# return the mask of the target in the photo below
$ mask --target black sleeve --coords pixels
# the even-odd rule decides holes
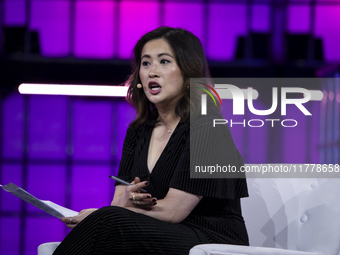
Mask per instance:
[[[215,129],[213,127],[211,118],[202,118],[192,124],[190,132],[191,139],[188,138],[183,152],[175,170],[172,179],[170,183],[170,187],[182,190],[187,192],[205,197],[210,197],[222,199],[234,199],[248,196],[248,193],[245,175],[239,173],[231,175],[224,173],[216,175],[208,173],[195,173],[195,166],[216,166],[217,163],[220,166],[235,166],[238,170],[243,164],[243,160],[234,143],[228,126],[220,126]]]
[[[122,153],[122,157],[120,163],[117,177],[128,182],[134,181],[132,179],[131,173],[131,169],[133,162],[135,149],[136,147],[137,133],[136,129],[132,129],[130,127],[127,131],[124,141]],[[117,182],[116,181],[115,185],[121,184]]]

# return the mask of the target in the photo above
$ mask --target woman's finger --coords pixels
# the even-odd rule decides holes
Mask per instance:
[[[132,195],[130,199],[130,200],[135,201],[139,201],[147,199],[151,199],[151,195],[147,193],[148,194],[142,193],[132,193]]]
[[[71,217],[64,217],[60,219],[63,223],[69,223],[70,220],[68,219]]]
[[[67,227],[71,229],[75,228],[77,225],[78,224],[66,224]]]
[[[153,206],[157,204],[156,200],[153,200],[149,201],[137,201],[133,203],[135,207],[136,206],[141,207],[146,207]]]
[[[67,224],[71,225],[78,224],[80,221],[79,217],[75,216],[73,217],[64,217],[60,219],[61,221]]]
[[[141,189],[149,185],[149,182],[147,181],[142,181],[144,182],[140,182],[131,186],[128,186],[128,188],[129,188],[131,192],[137,192]]]
[[[139,177],[135,177],[134,181],[131,182],[131,184],[134,184],[132,185],[139,183],[140,183],[140,178]]]
[[[157,200],[156,198],[152,198],[150,194],[134,193],[132,196],[131,201],[133,205],[138,206],[152,206],[157,204]]]

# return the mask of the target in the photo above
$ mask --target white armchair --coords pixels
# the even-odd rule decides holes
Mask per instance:
[[[288,179],[284,178],[278,179],[247,179],[250,197],[242,200],[242,209],[248,231],[251,246],[247,247],[234,245],[212,244],[197,245],[191,249],[189,255],[230,255],[235,254],[250,255],[280,255],[284,254],[289,255],[338,255],[340,248],[340,179]]]
[[[49,243],[44,243],[38,246],[38,255],[52,255],[53,253],[56,249],[60,243],[61,242],[47,242]]]
[[[250,197],[242,199],[242,209],[248,231],[251,246],[244,246],[217,244],[208,244],[198,245],[192,248],[189,255],[302,255],[338,255],[340,247],[340,179],[294,179],[280,178],[282,179],[256,178],[258,179],[247,179]],[[38,255],[51,255],[59,243],[46,243],[38,246]]]

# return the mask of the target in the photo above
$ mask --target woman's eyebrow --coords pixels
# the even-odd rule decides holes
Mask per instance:
[[[168,53],[161,53],[156,56],[159,58],[165,55],[166,56],[168,56],[172,58],[174,57]],[[141,58],[141,59],[146,58],[151,58],[150,55],[146,54],[144,54]]]
[[[159,56],[157,57],[161,57],[165,55],[170,57],[173,58],[173,56],[168,53],[161,53],[157,55]]]
[[[146,54],[144,54],[141,58],[141,59],[146,58],[151,58],[150,55]]]

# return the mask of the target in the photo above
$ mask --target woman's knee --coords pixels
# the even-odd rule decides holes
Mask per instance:
[[[125,218],[129,218],[130,211],[124,208],[115,206],[106,206],[99,209],[93,213],[93,217],[104,217]]]

